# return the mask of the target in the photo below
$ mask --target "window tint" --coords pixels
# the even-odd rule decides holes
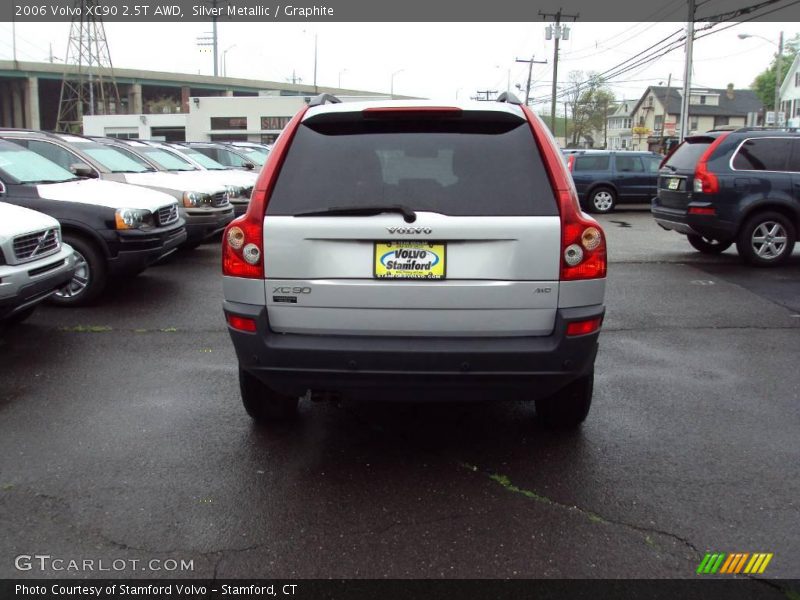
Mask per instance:
[[[800,172],[800,138],[793,139],[792,148],[792,152],[791,156],[787,165],[787,170],[794,172]]]
[[[762,138],[760,139],[752,139],[745,141],[737,152],[733,160],[733,168],[739,170],[786,171],[787,159],[791,151],[792,140],[788,138]]]
[[[24,146],[37,154],[44,157],[65,169],[69,169],[71,165],[85,162],[81,158],[74,154],[55,144],[39,140],[23,140],[14,140],[14,142]]]
[[[323,117],[300,126],[292,143],[267,209],[268,214],[287,215],[335,207],[356,207],[402,203],[415,210],[462,216],[558,215],[557,208],[546,170],[528,125],[515,116],[502,113],[471,111],[456,119],[425,117],[408,117],[401,119],[369,118],[358,113]]]
[[[637,156],[632,156],[616,155],[616,170],[622,172],[644,172],[644,169],[641,158]]]
[[[683,143],[682,142],[666,162],[666,166],[682,171],[693,171],[697,163],[702,155],[715,138],[708,137],[687,138]]]
[[[585,155],[576,157],[573,167],[573,172],[582,171],[594,171],[609,170],[609,155]]]
[[[183,158],[171,152],[158,148],[148,147],[139,149],[141,153],[145,155],[160,166],[169,171],[189,171],[198,170],[196,167]]]

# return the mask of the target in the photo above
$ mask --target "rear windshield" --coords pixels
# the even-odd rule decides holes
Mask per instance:
[[[453,216],[531,216],[557,215],[556,203],[542,159],[527,123],[508,113],[474,111],[453,117],[364,118],[359,114],[329,114],[300,125],[290,148],[268,206],[268,215],[287,215],[336,207],[355,207],[402,203],[415,211],[430,211]]]
[[[586,155],[576,157],[573,166],[573,171],[590,171],[607,170],[609,167],[609,155]]]
[[[672,167],[676,170],[685,171],[693,171],[697,163],[704,152],[714,140],[714,138],[706,137],[700,138],[687,138],[668,159],[664,166]]]

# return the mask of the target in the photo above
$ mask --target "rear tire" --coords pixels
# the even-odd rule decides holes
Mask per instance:
[[[299,398],[291,397],[276,393],[255,377],[239,367],[239,381],[243,405],[249,416],[257,422],[264,423],[287,420],[296,415]]]
[[[97,248],[83,237],[69,234],[65,234],[63,238],[65,243],[69,244],[75,252],[76,258],[76,269],[72,280],[50,297],[50,302],[56,305],[68,307],[82,306],[90,303],[104,290],[108,280],[107,265],[105,258]]]
[[[687,238],[689,242],[695,249],[704,254],[715,255],[720,254],[730,247],[733,242],[731,241],[723,242],[704,237],[694,234],[688,234]]]
[[[589,207],[592,213],[603,214],[612,212],[616,205],[616,195],[613,189],[601,186],[593,189],[589,197]]]
[[[586,419],[591,405],[594,373],[592,372],[574,381],[553,396],[536,401],[536,411],[538,420],[548,429],[575,429]]]
[[[766,211],[755,215],[746,221],[739,232],[736,243],[738,252],[741,258],[751,265],[759,267],[770,267],[779,265],[787,261],[793,252],[796,238],[796,229],[791,220],[781,213],[770,211]]]

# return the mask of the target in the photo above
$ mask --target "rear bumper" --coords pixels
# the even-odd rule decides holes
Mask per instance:
[[[657,224],[664,229],[676,231],[683,234],[693,234],[716,240],[729,240],[734,238],[736,234],[736,224],[721,220],[717,215],[696,215],[688,213],[688,207],[684,209],[668,208],[658,205],[654,202],[651,207],[651,212]],[[693,203],[688,206],[710,206],[710,203]]]
[[[604,306],[597,306],[559,310],[553,334],[545,337],[502,338],[404,338],[369,336],[334,336],[279,334],[270,332],[265,307],[225,301],[224,312],[256,319],[258,327],[257,333],[247,333],[228,327],[241,367],[277,392],[300,397],[308,391],[339,394],[347,398],[376,400],[482,400],[535,399],[549,396],[592,369],[598,347],[598,333],[572,337],[566,337],[566,323],[604,315]]]

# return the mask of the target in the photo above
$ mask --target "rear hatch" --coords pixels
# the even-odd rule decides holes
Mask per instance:
[[[693,136],[685,139],[667,159],[659,172],[657,205],[668,208],[685,210],[691,200],[695,168],[700,158],[715,138],[711,136]]]
[[[338,107],[330,112],[309,111],[296,133],[271,196],[264,221],[264,252],[268,311],[271,328],[278,333],[421,336],[544,336],[552,333],[557,309],[561,227],[555,198],[544,165],[528,124],[518,109],[431,112],[353,111]]]

